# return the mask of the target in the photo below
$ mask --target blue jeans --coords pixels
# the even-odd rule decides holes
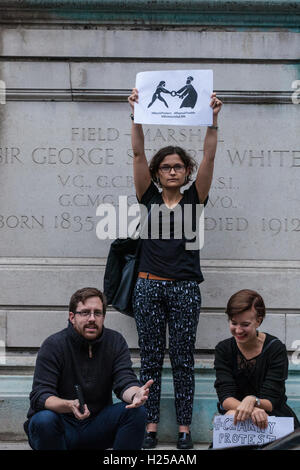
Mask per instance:
[[[118,450],[136,450],[141,449],[143,441],[145,430],[146,413],[144,407],[129,409],[125,408],[126,404],[122,402],[105,407],[98,415],[83,420],[79,420],[73,416],[59,414],[49,410],[40,411],[33,415],[30,420],[28,430],[29,444],[35,450],[48,450],[103,449],[112,448]]]

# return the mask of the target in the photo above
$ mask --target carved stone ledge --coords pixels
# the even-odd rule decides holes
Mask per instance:
[[[115,0],[102,1],[98,0],[82,1],[70,0],[54,1],[22,0],[5,0],[0,7],[0,23],[17,23],[21,22],[33,25],[47,23],[47,27],[57,24],[76,25],[91,28],[101,25],[116,27],[141,29],[158,28],[203,27],[212,26],[216,28],[253,27],[271,28],[280,27],[299,28],[299,2],[294,1],[274,0],[270,1],[260,0],[238,0],[234,1],[222,0],[209,1],[205,0],[176,0],[176,9],[172,0],[162,0],[155,2],[151,0],[129,0],[125,1]]]
[[[8,89],[6,91],[6,101],[60,101],[64,102],[68,101],[101,102],[127,102],[127,98],[131,90],[116,90],[76,89],[68,90],[46,89]],[[271,92],[261,91],[216,91],[222,102],[236,104],[293,104],[292,99],[293,91],[275,91]]]

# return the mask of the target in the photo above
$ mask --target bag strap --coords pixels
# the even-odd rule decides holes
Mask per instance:
[[[262,353],[262,355],[265,354],[265,353],[275,341],[278,341],[278,338],[273,338],[262,351],[261,355]]]

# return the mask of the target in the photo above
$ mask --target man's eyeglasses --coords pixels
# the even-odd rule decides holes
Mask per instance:
[[[87,318],[90,317],[93,313],[95,317],[98,318],[103,315],[103,312],[101,311],[95,311],[93,312],[84,310],[82,311],[76,311],[75,314],[77,314],[84,318]]]
[[[164,173],[168,173],[173,169],[176,173],[178,172],[182,172],[184,171],[186,167],[183,165],[177,164],[173,166],[167,165],[163,165],[158,168]]]

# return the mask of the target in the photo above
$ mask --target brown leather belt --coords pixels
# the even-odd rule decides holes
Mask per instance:
[[[161,277],[150,273],[144,272],[139,272],[138,275],[139,278],[154,280],[160,280],[171,281],[175,281],[175,279]]]

